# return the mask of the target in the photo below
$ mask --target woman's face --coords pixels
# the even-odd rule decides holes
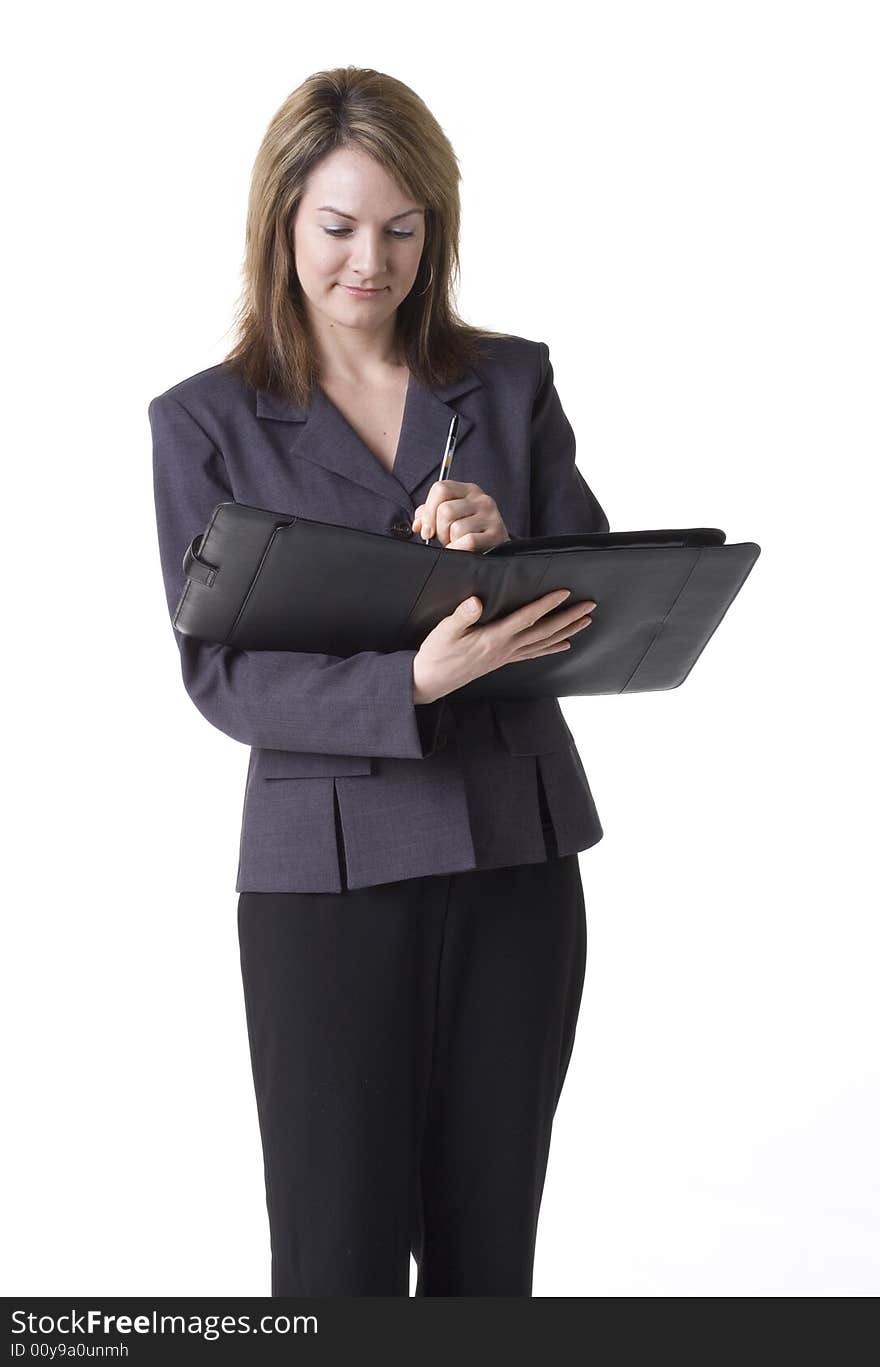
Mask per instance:
[[[358,149],[340,148],[327,155],[312,171],[294,218],[293,237],[296,269],[308,312],[336,326],[372,331],[384,329],[415,283],[424,244],[425,228],[423,207],[402,191],[379,163]],[[348,290],[348,285],[369,288],[375,292],[359,296]]]

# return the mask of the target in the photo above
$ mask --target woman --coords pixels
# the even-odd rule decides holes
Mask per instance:
[[[418,1264],[417,1295],[531,1295],[536,1226],[555,1111],[572,1048],[586,962],[586,922],[577,854],[603,835],[582,765],[556,699],[466,701],[455,690],[502,665],[570,648],[596,603],[563,601],[565,585],[507,616],[481,627],[479,600],[464,600],[415,649],[340,656],[231,649],[176,635],[186,690],[209,722],[251,747],[236,886],[245,1005],[263,1150],[275,1296],[408,1295],[410,1253]],[[475,554],[514,537],[608,529],[606,516],[574,464],[574,437],[558,400],[546,345],[466,326],[450,304],[460,223],[455,153],[427,108],[406,85],[374,71],[349,68],[316,74],[291,94],[270,124],[255,162],[247,221],[246,285],[236,346],[223,362],[178,383],[150,403],[159,544],[169,612],[183,589],[182,553],[221,500],[238,502]],[[451,479],[436,480],[452,412],[461,418]]]

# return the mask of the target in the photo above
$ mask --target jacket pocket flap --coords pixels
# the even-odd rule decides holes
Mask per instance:
[[[533,755],[563,751],[569,748],[571,736],[556,698],[496,699],[492,704],[500,732],[509,752],[518,755]]]
[[[268,749],[260,749],[257,754],[256,771],[260,777],[272,779],[318,777],[371,774],[374,760],[368,756],[351,756],[331,754],[296,752]]]

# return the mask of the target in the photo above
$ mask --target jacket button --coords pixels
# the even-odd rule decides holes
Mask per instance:
[[[445,733],[441,733],[438,737],[436,743],[436,750],[441,751],[445,749],[447,745],[447,737]]]
[[[402,539],[410,539],[412,535],[411,521],[405,519],[405,515],[399,515],[397,519],[391,524],[389,530],[391,534]]]

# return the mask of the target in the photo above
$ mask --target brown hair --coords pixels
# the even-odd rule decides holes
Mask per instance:
[[[356,146],[378,161],[406,193],[425,206],[425,243],[415,285],[397,309],[397,336],[405,361],[415,378],[428,386],[456,380],[481,358],[481,341],[508,335],[470,326],[459,317],[451,299],[459,277],[460,177],[456,155],[443,130],[421,99],[406,84],[374,70],[350,66],[314,73],[286,98],[268,126],[254,162],[248,204],[242,293],[234,324],[238,340],[224,361],[251,385],[281,394],[300,406],[306,404],[318,377],[318,365],[294,263],[292,223],[310,172],[320,159],[341,146]]]

